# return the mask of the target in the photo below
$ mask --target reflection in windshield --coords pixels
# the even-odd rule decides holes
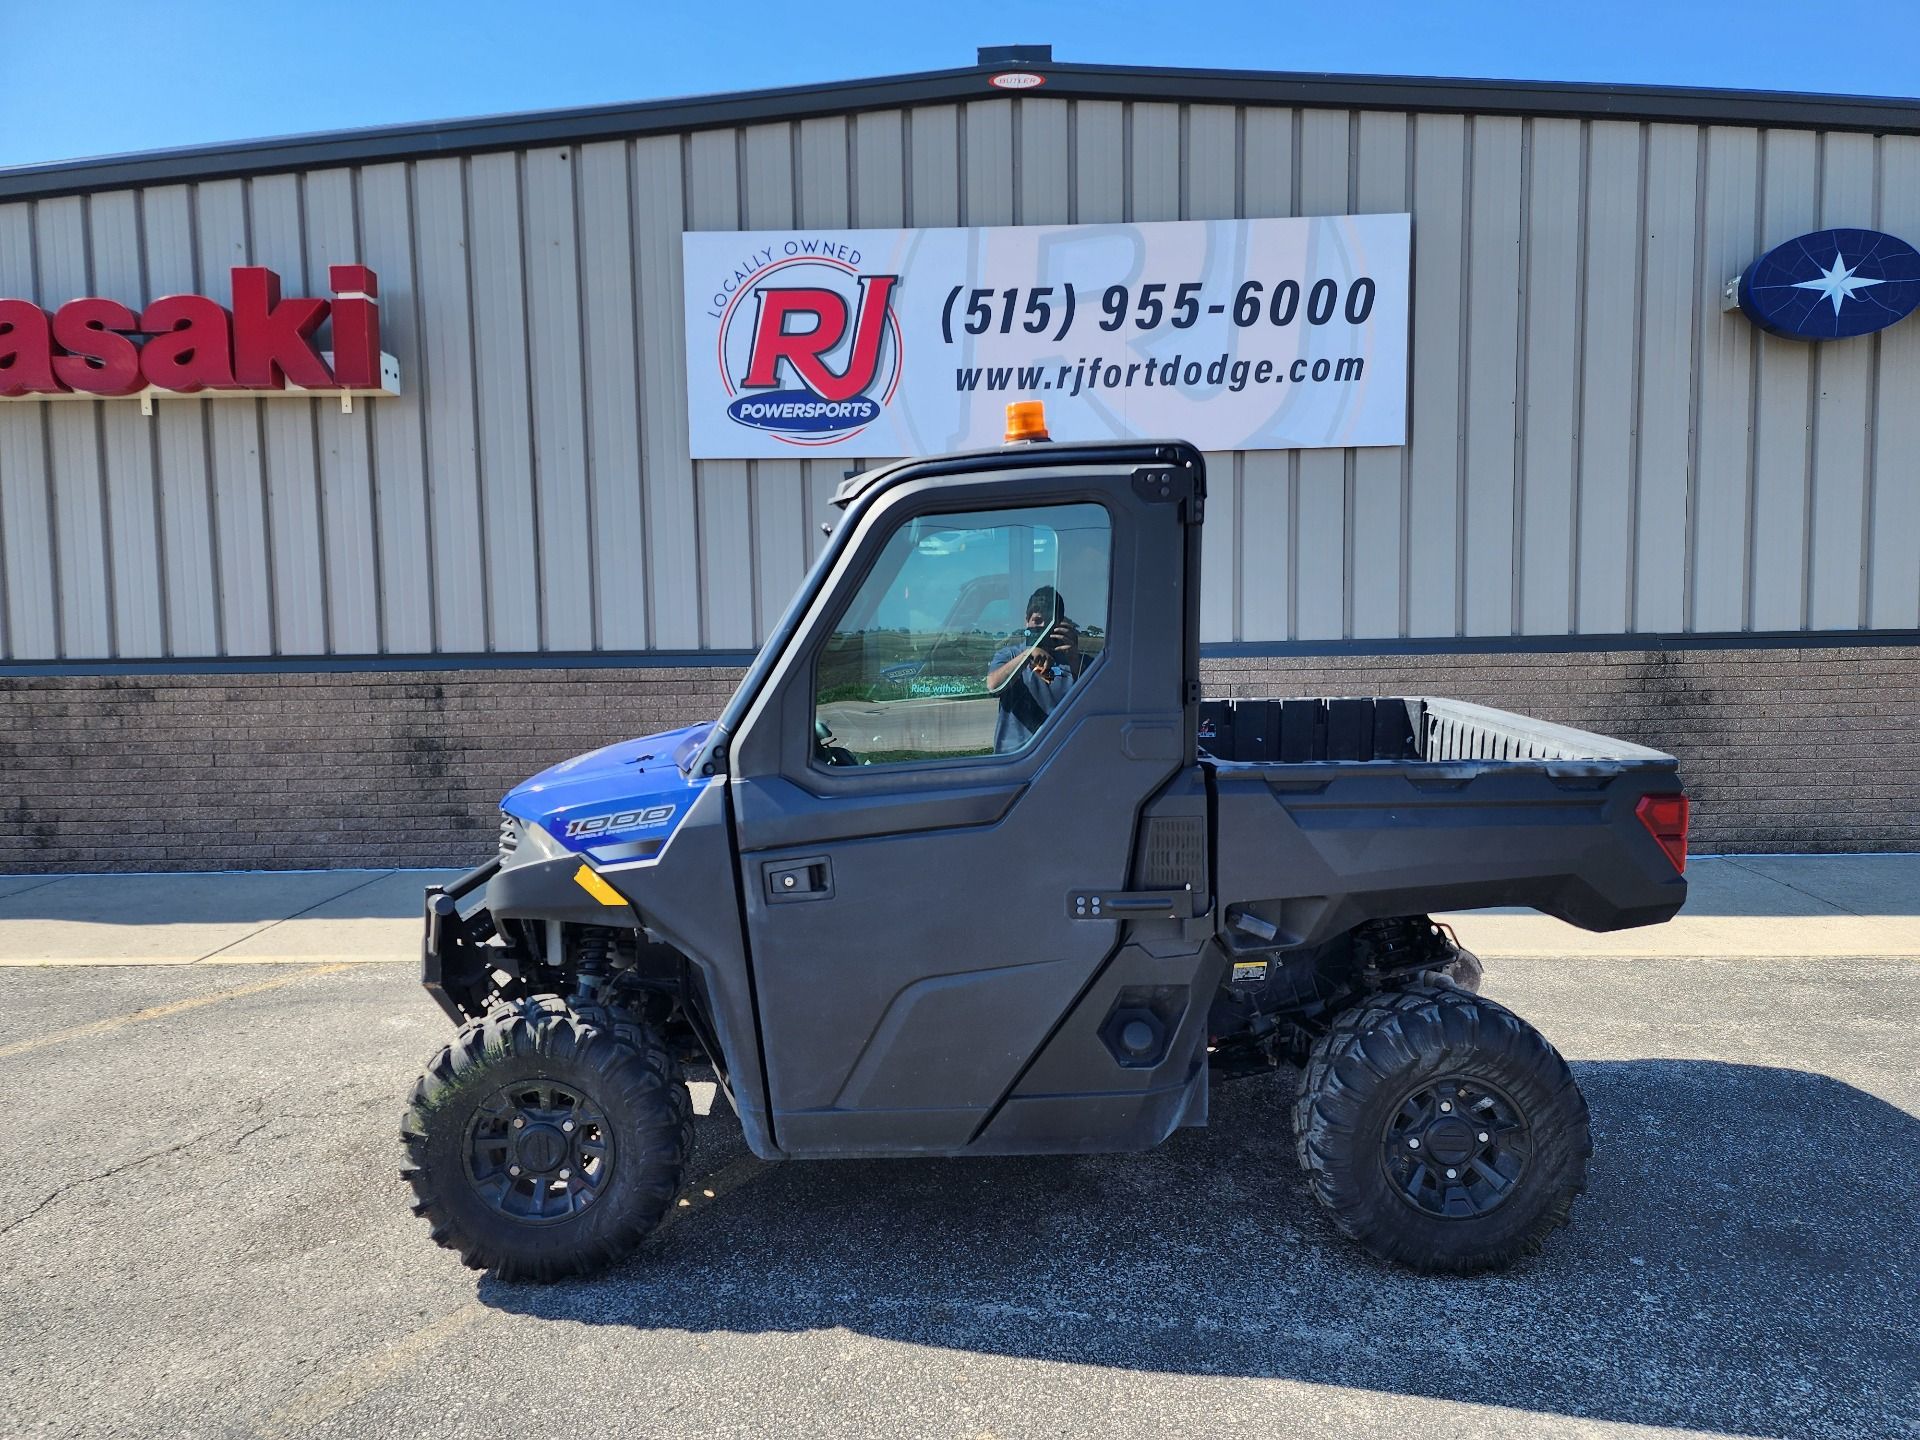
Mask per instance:
[[[994,753],[997,710],[988,672],[1011,643],[1027,648],[1025,603],[1034,590],[1075,579],[1098,604],[1078,629],[1082,667],[1103,645],[1109,522],[1099,506],[1075,505],[923,518],[896,532],[822,651],[817,674],[818,720],[829,728],[836,748],[866,763]]]

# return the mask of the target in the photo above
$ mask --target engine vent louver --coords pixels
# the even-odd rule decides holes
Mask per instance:
[[[1152,817],[1146,821],[1142,886],[1149,890],[1191,888],[1197,893],[1206,892],[1206,823],[1203,817]]]

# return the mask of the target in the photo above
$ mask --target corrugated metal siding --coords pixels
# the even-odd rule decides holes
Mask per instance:
[[[129,403],[0,404],[0,655],[10,659],[749,647],[768,631],[818,542],[844,461],[688,461],[678,238],[683,229],[1040,223],[1413,210],[1415,246],[1411,444],[1399,450],[1214,455],[1203,632],[1216,641],[1920,627],[1920,494],[1911,457],[1920,451],[1920,324],[1819,348],[1764,337],[1719,307],[1721,283],[1773,242],[1839,223],[1920,235],[1920,138],[1592,121],[1021,98],[0,205],[0,292],[55,302],[88,292],[135,300],[184,289],[224,296],[231,264],[271,264],[293,292],[323,288],[326,265],[358,257],[381,273],[386,346],[402,358],[406,395],[341,412],[333,401],[163,401],[150,421]]]

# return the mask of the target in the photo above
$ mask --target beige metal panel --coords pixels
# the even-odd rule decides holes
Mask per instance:
[[[1460,464],[1464,343],[1468,300],[1465,284],[1467,139],[1465,121],[1457,116],[1423,115],[1415,120],[1412,233],[1414,274],[1411,364],[1412,409],[1409,454],[1409,513],[1411,544],[1407,564],[1409,629],[1413,635],[1442,636],[1457,633],[1459,583]]]
[[[1297,496],[1293,547],[1296,564],[1294,603],[1296,638],[1335,639],[1346,634],[1348,594],[1354,539],[1348,525],[1351,499],[1349,477],[1351,451],[1325,449],[1300,452],[1297,458]],[[1300,212],[1308,215],[1345,214],[1349,207],[1349,154],[1352,141],[1352,119],[1346,112],[1311,110],[1301,113],[1299,199]],[[1307,297],[1303,296],[1294,324],[1306,325]],[[1317,277],[1321,270],[1309,259],[1309,270]]]
[[[1181,107],[1175,104],[1138,102],[1129,106],[1131,123],[1130,165],[1131,219],[1138,221],[1155,221],[1179,219],[1181,203],[1181,156],[1180,135]]]
[[[319,472],[321,531],[331,650],[336,653],[363,654],[379,651],[381,601],[377,543],[377,519],[372,470],[372,432],[380,402],[358,402],[351,414],[343,413],[338,403],[321,399],[310,406]],[[355,173],[347,170],[313,172],[304,178],[305,239],[310,266],[311,294],[326,293],[332,265],[364,263],[358,236],[358,204]],[[330,331],[321,335],[322,346],[331,349]]]
[[[892,227],[906,224],[904,141],[904,114],[898,111],[867,112],[853,117],[853,186],[852,205],[855,225],[862,227]]]
[[[154,415],[141,421],[151,429],[155,458],[167,630],[165,647],[152,653],[192,658],[212,656],[222,652],[207,453],[206,401],[156,402]],[[181,185],[144,190],[140,200],[144,249],[145,299],[199,291],[189,189]]]
[[[851,223],[857,227],[889,228],[907,223],[904,165],[905,123],[902,112],[875,112],[853,118],[853,135],[855,184],[851,198]],[[869,469],[878,461],[848,460],[841,464],[813,463],[808,468],[804,545],[809,564],[824,546],[827,537],[823,527],[833,524],[839,513],[830,502],[844,471]]]
[[[908,132],[908,155],[907,174],[909,223],[916,227],[949,226],[960,224],[959,109],[953,105],[915,108],[904,117]]]
[[[273,653],[273,607],[259,409],[258,400],[204,401],[208,442],[224,654],[247,656]],[[232,180],[198,184],[193,193],[201,291],[223,304],[231,305],[231,268],[248,263],[244,181]]]
[[[1646,131],[1645,211],[1641,286],[1640,365],[1632,554],[1620,559],[1633,568],[1632,631],[1671,632],[1684,628],[1693,405],[1695,312],[1690,300],[1706,282],[1697,276],[1699,128],[1694,126],[1650,125]]]
[[[1272,109],[1250,109],[1244,115],[1244,152],[1241,158],[1241,190],[1244,202],[1242,213],[1249,217],[1288,217],[1297,214],[1294,163],[1295,111]]]
[[[1202,539],[1201,641],[1210,643],[1235,640],[1239,609],[1239,475],[1241,456],[1236,452],[1210,452],[1205,455],[1208,491]]]
[[[755,126],[744,131],[744,229],[779,229],[795,227],[843,228],[847,223],[846,127],[843,119],[831,118],[794,125]],[[798,582],[806,556],[804,530],[806,475],[802,459],[749,461],[753,619],[753,642],[758,644],[770,631]]]
[[[1616,634],[1629,628],[1627,555],[1630,544],[1635,379],[1640,356],[1637,344],[1642,134],[1638,124],[1598,121],[1590,126],[1583,327],[1580,473],[1577,512],[1577,584],[1574,631]]]
[[[700,557],[701,644],[708,648],[748,648],[757,636],[754,602],[751,507],[748,461],[704,460],[694,463],[698,553]],[[687,227],[693,230],[731,230],[742,228],[740,151],[744,147],[740,131],[715,131],[694,134],[687,139]],[[787,141],[788,126],[760,127],[751,153],[760,160],[750,171],[744,189],[767,183],[767,136]],[[684,406],[684,381],[676,361],[675,387]],[[792,175],[789,150],[785,174]]]
[[[911,110],[906,117],[908,154],[907,199],[911,226],[949,226],[961,223],[960,113],[957,107],[945,106]],[[927,445],[929,449],[945,448],[935,441]]]
[[[424,457],[436,650],[467,653],[490,649],[485,582],[488,562],[482,516],[473,348],[472,283],[470,278],[465,160],[419,161],[413,171],[412,209],[418,229],[414,241],[420,346],[416,361],[425,422]]]
[[[693,464],[688,455],[684,367],[685,335],[681,233],[685,226],[682,139],[670,136],[638,139],[633,145],[632,218],[637,284],[644,466],[643,474],[650,645],[671,650],[696,648],[701,642],[697,527]]]
[[[1183,169],[1185,198],[1181,219],[1230,219],[1239,216],[1239,184],[1240,158],[1237,111],[1228,106],[1196,105],[1188,108],[1186,157]]]
[[[1813,629],[1852,629],[1864,624],[1867,541],[1865,526],[1868,458],[1872,419],[1871,392],[1876,340],[1869,336],[1817,345],[1808,521],[1810,528],[1806,624]],[[1871,135],[1831,134],[1822,137],[1819,228],[1872,228],[1875,216],[1875,143]]]
[[[1806,552],[1811,416],[1809,401],[1814,347],[1804,342],[1761,336],[1757,338],[1758,370],[1755,476],[1752,491],[1752,547],[1748,626],[1759,629],[1797,629],[1805,622]],[[1818,137],[1807,132],[1769,131],[1763,134],[1762,222],[1759,252],[1816,228],[1818,213]]]
[[[1744,128],[1710,127],[1704,133],[1704,206],[1700,217],[1702,268],[1699,293],[1693,299],[1700,339],[1696,362],[1697,418],[1691,553],[1691,631],[1738,631],[1745,624],[1753,431],[1752,392],[1756,329],[1741,313],[1723,309],[1721,287],[1758,256],[1759,132]]]
[[[1208,482],[1207,522],[1202,531],[1203,559],[1201,609],[1201,639],[1207,642],[1235,640],[1239,611],[1239,456],[1232,452],[1213,452],[1206,455]],[[1185,168],[1186,218],[1233,218],[1238,214],[1240,153],[1237,143],[1237,114],[1232,108],[1219,106],[1195,106],[1189,111],[1188,160]]]
[[[1519,381],[1520,290],[1525,204],[1522,179],[1522,120],[1481,116],[1472,121],[1468,346],[1465,355],[1467,390],[1463,626],[1468,635],[1499,635],[1515,630],[1517,597],[1515,548],[1516,398]]]
[[[568,147],[529,150],[522,158],[523,212],[533,458],[542,587],[540,645],[542,649],[583,650],[595,645],[594,600],[597,582],[584,417],[589,404],[585,375],[573,149]]]
[[[1520,377],[1524,402],[1521,462],[1519,580],[1521,633],[1560,634],[1570,629],[1580,332],[1583,127],[1579,121],[1536,119],[1529,123],[1528,203],[1523,345],[1525,364]]]
[[[1405,555],[1406,447],[1366,447],[1353,452],[1347,586],[1348,633],[1358,637],[1394,637],[1402,632]],[[1408,210],[1408,161],[1412,122],[1398,112],[1362,112],[1355,118],[1355,170],[1352,180],[1352,205],[1356,213],[1399,213]]]
[[[581,304],[586,377],[583,387],[592,524],[589,541],[594,577],[595,647],[634,651],[647,647],[646,557],[633,247],[627,144],[616,141],[579,146],[577,160]]]
[[[799,122],[795,144],[796,167],[798,178],[796,205],[800,225],[845,229],[851,222],[850,120],[840,117],[822,117]]]
[[[964,160],[963,223],[970,226],[1003,225],[1014,223],[1015,189],[1013,134],[1013,103],[1010,99],[967,104],[961,108]]]
[[[0,654],[159,654],[747,646],[766,631],[817,545],[843,461],[701,462],[687,461],[679,235],[683,228],[1020,223],[1414,210],[1416,284],[1410,445],[1403,450],[1214,455],[1203,630],[1208,640],[1460,633],[1885,626],[1920,624],[1920,501],[1907,481],[1920,413],[1908,400],[1920,330],[1818,347],[1769,340],[1719,308],[1718,287],[1766,246],[1826,223],[1919,229],[1920,143],[1904,137],[1871,139],[1769,135],[1765,190],[1757,131],[1592,122],[1584,192],[1579,121],[1505,120],[1061,101],[1038,96],[584,147],[563,161],[552,151],[115,193],[65,203],[0,208],[0,291],[56,301],[91,289],[133,302],[180,290],[228,296],[227,267],[255,258],[280,270],[288,291],[324,292],[326,264],[361,259],[382,274],[386,347],[402,357],[405,395],[340,413],[331,401],[161,401],[152,420],[130,405],[0,406]]]
[[[48,464],[52,480],[56,589],[61,619],[62,656],[70,658],[103,658],[115,654],[100,439],[99,401],[59,403],[47,406]],[[38,201],[33,212],[40,292],[49,309],[68,299],[92,293],[84,198],[67,197]]]
[[[10,660],[55,659],[60,653],[51,503],[52,484],[45,441],[46,405],[18,402],[0,404],[0,580],[0,655]],[[32,205],[23,203],[0,206],[0,296],[44,299],[35,280]]]
[[[433,650],[433,546],[428,538],[424,437],[425,410],[420,359],[422,343],[417,318],[419,298],[414,278],[412,225],[409,210],[409,166],[391,163],[357,172],[355,254],[379,276],[382,348],[401,359],[401,395],[369,403],[369,475],[375,519],[375,562],[381,586],[378,649],[400,653],[419,653]]]
[[[1116,102],[1077,101],[1073,103],[1073,144],[1075,176],[1073,221],[1084,224],[1115,222],[1125,219],[1125,106]]]
[[[476,422],[478,431],[490,650],[529,651],[540,648],[542,632],[543,549],[538,542],[531,422],[526,270],[523,261],[523,195],[518,154],[476,156],[469,162],[468,183]]]
[[[1070,211],[1069,164],[1069,129],[1070,101],[1026,97],[1012,102],[1015,107],[1017,144],[1017,224],[1059,224],[1068,222]]]
[[[145,656],[165,654],[165,596],[162,582],[152,424],[135,405],[119,401],[99,405],[99,436],[105,486],[107,552],[116,655]],[[147,292],[138,200],[134,192],[118,191],[92,196],[87,208],[94,291],[120,300],[138,313]]]
[[[329,650],[312,402],[275,399],[258,404],[266,482],[267,524],[275,618],[274,651],[283,654],[317,654]],[[311,295],[303,254],[300,184],[297,175],[264,176],[247,183],[248,219],[256,261],[280,275],[283,296]]]
[[[757,508],[756,518],[767,530],[770,554],[761,574],[761,638],[772,630],[818,551],[816,542],[823,539],[815,512],[831,509],[829,496],[853,461],[835,459],[803,461],[798,485],[768,495],[766,506]],[[855,211],[850,159],[854,137],[852,119],[826,118],[802,122],[798,142],[801,184],[798,201],[802,223],[837,228],[866,224]],[[898,178],[898,122],[894,134],[895,174]],[[778,528],[766,525],[766,517],[785,516]],[[900,204],[897,185],[891,190],[895,206]],[[884,187],[878,200],[888,199],[889,191]]]
[[[1285,452],[1245,452],[1237,469],[1238,610],[1234,638],[1247,641],[1279,641],[1292,635],[1291,598],[1293,587],[1292,522],[1293,462]],[[1251,217],[1295,215],[1297,188],[1293,162],[1295,115],[1292,111],[1259,109],[1245,112],[1245,148],[1240,179],[1245,214]]]
[[[1920,626],[1920,485],[1916,483],[1916,457],[1920,457],[1920,404],[1916,404],[1916,376],[1920,376],[1920,322],[1910,319],[1879,333],[1874,382],[1874,425],[1869,511],[1867,624],[1877,628]],[[1877,228],[1902,237],[1920,238],[1920,137],[1888,135],[1879,140],[1881,169]]]

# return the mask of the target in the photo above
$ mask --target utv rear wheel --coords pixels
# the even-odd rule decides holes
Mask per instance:
[[[1585,1182],[1591,1147],[1587,1107],[1564,1060],[1539,1032],[1501,1005],[1450,985],[1421,984],[1374,998],[1343,1015],[1312,1049],[1295,1109],[1296,1151],[1314,1195],[1340,1230],[1383,1259],[1428,1272],[1465,1273],[1501,1267],[1538,1250],[1548,1233],[1566,1223]]]
[[[504,1279],[552,1279],[599,1269],[629,1253],[664,1216],[681,1186],[691,1140],[686,1089],[674,1061],[650,1027],[621,1025],[621,1035],[582,1020],[555,997],[538,997],[497,1008],[463,1027],[417,1082],[401,1131],[409,1162],[402,1172],[417,1197],[413,1209],[430,1223],[432,1237],[476,1269],[493,1269]]]

